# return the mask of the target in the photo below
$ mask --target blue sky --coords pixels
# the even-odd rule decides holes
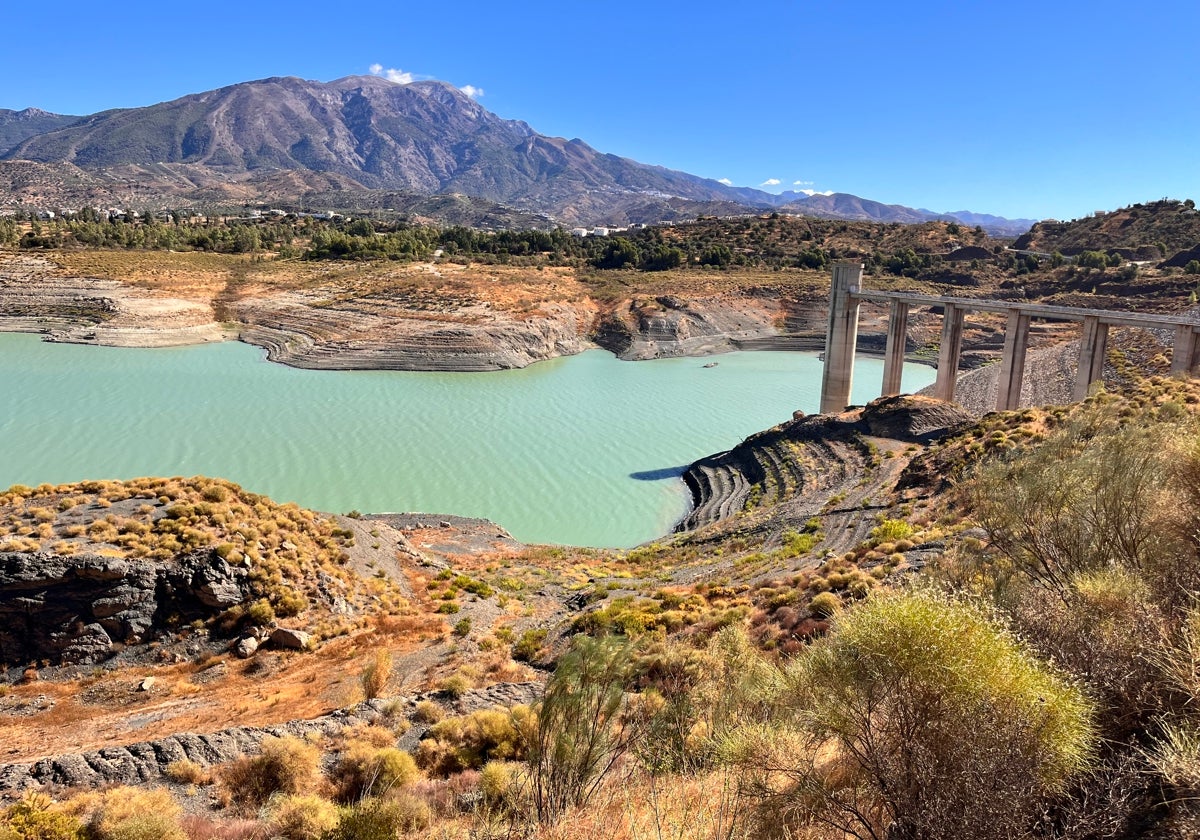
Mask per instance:
[[[0,51],[0,106],[81,114],[109,108],[145,105],[236,82],[282,74],[322,80],[369,72],[372,65],[481,90],[479,102],[502,117],[524,120],[541,133],[583,139],[599,150],[751,187],[845,191],[876,200],[942,211],[967,209],[1012,217],[1067,218],[1165,196],[1200,199],[1200,1],[891,2],[815,0],[728,2],[661,2],[387,3],[289,2],[69,2],[48,5],[15,3],[4,13],[4,47]]]

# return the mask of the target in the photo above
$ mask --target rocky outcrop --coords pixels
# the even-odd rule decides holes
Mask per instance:
[[[749,503],[780,504],[796,496],[826,497],[840,491],[847,480],[859,474],[871,457],[871,447],[863,437],[887,438],[904,443],[927,443],[966,425],[972,416],[956,405],[922,397],[902,396],[881,398],[862,409],[840,414],[803,416],[750,437],[732,449],[694,462],[682,476],[692,495],[693,509],[674,529],[679,532],[694,530],[727,518],[742,510]]]
[[[640,360],[665,357],[706,355],[737,350],[750,343],[760,344],[781,337],[776,322],[780,312],[778,300],[751,296],[713,297],[686,299],[664,294],[650,301],[631,302],[604,317],[595,332],[596,342],[625,360]]]
[[[0,553],[0,660],[11,663],[41,660],[85,664],[107,659],[115,642],[143,641],[170,618],[180,620],[212,616],[248,599],[251,593],[248,569],[230,565],[211,549],[201,549],[166,562],[108,557],[88,554],[65,556],[42,552],[33,553],[15,552]]]
[[[594,313],[590,306],[547,303],[526,318],[482,304],[470,304],[438,314],[405,308],[402,302],[381,294],[330,300],[329,290],[310,292],[291,292],[240,301],[229,307],[240,325],[239,339],[266,348],[269,359],[299,368],[342,369],[481,371],[520,368],[541,360],[579,353],[592,346],[586,335]]]
[[[17,798],[25,790],[47,786],[81,788],[120,784],[135,784],[162,781],[167,766],[174,761],[189,760],[204,767],[231,761],[243,755],[256,753],[265,737],[336,735],[343,727],[359,722],[375,723],[386,715],[411,715],[419,701],[428,700],[438,703],[454,714],[463,714],[479,709],[533,702],[540,689],[538,683],[503,683],[469,691],[456,701],[436,692],[405,698],[371,700],[315,718],[261,727],[235,727],[208,734],[181,733],[157,740],[43,759],[35,762],[0,765],[0,798]],[[413,722],[400,745],[411,750],[429,726]]]

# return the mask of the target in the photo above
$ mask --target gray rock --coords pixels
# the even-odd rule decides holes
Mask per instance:
[[[44,660],[88,664],[101,661],[111,653],[113,640],[129,643],[146,639],[164,627],[166,617],[173,616],[186,620],[203,619],[251,599],[249,569],[230,565],[209,547],[164,562],[83,555],[65,556],[42,552],[0,552],[0,661],[16,663]]]
[[[74,636],[68,641],[63,649],[63,659],[81,664],[94,664],[107,658],[111,654],[113,640],[102,626],[97,623],[85,625],[79,634]]]
[[[253,636],[248,636],[239,640],[234,647],[234,654],[240,658],[247,659],[254,655],[259,646],[259,640]]]
[[[269,640],[272,645],[285,649],[302,650],[307,648],[311,640],[311,634],[304,631],[281,627],[276,629],[272,632]]]

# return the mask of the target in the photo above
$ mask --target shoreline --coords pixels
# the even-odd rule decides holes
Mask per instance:
[[[425,351],[425,364],[353,364],[372,354],[387,359],[388,348],[366,351],[346,351],[345,355],[325,354],[314,357],[289,353],[286,348],[291,342],[268,338],[264,329],[248,336],[245,324],[216,323],[174,328],[144,327],[105,328],[103,324],[83,326],[68,319],[51,316],[24,318],[0,316],[0,333],[38,335],[43,342],[89,346],[146,349],[195,346],[226,341],[237,341],[263,350],[268,361],[297,369],[330,370],[434,372],[484,372],[520,369],[545,361],[572,356],[594,349],[609,351],[620,361],[634,362],[668,358],[706,358],[739,352],[795,352],[823,354],[821,349],[796,345],[810,343],[809,337],[784,335],[761,336],[745,341],[725,335],[728,345],[716,346],[711,342],[672,352],[653,355],[621,353],[588,337],[581,337],[578,347],[529,360],[519,365],[506,366],[476,362],[449,354],[438,356],[435,352]],[[936,368],[936,360],[923,355],[907,354],[904,362]],[[857,357],[881,360],[885,353],[869,347],[858,347]],[[302,334],[288,333],[294,340]],[[269,331],[281,336],[283,331]]]

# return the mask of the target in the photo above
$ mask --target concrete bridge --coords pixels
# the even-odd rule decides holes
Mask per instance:
[[[1172,372],[1195,373],[1200,365],[1200,324],[1190,317],[1153,315],[1114,311],[938,296],[903,292],[871,291],[862,288],[863,264],[852,262],[839,262],[834,264],[821,395],[820,413],[837,413],[849,405],[861,302],[890,303],[881,396],[900,394],[909,309],[913,304],[943,308],[943,322],[934,391],[938,400],[954,400],[965,314],[973,311],[1007,313],[1007,321],[996,410],[1018,409],[1031,319],[1080,322],[1082,326],[1079,362],[1073,397],[1082,401],[1102,374],[1109,326],[1174,330]]]

